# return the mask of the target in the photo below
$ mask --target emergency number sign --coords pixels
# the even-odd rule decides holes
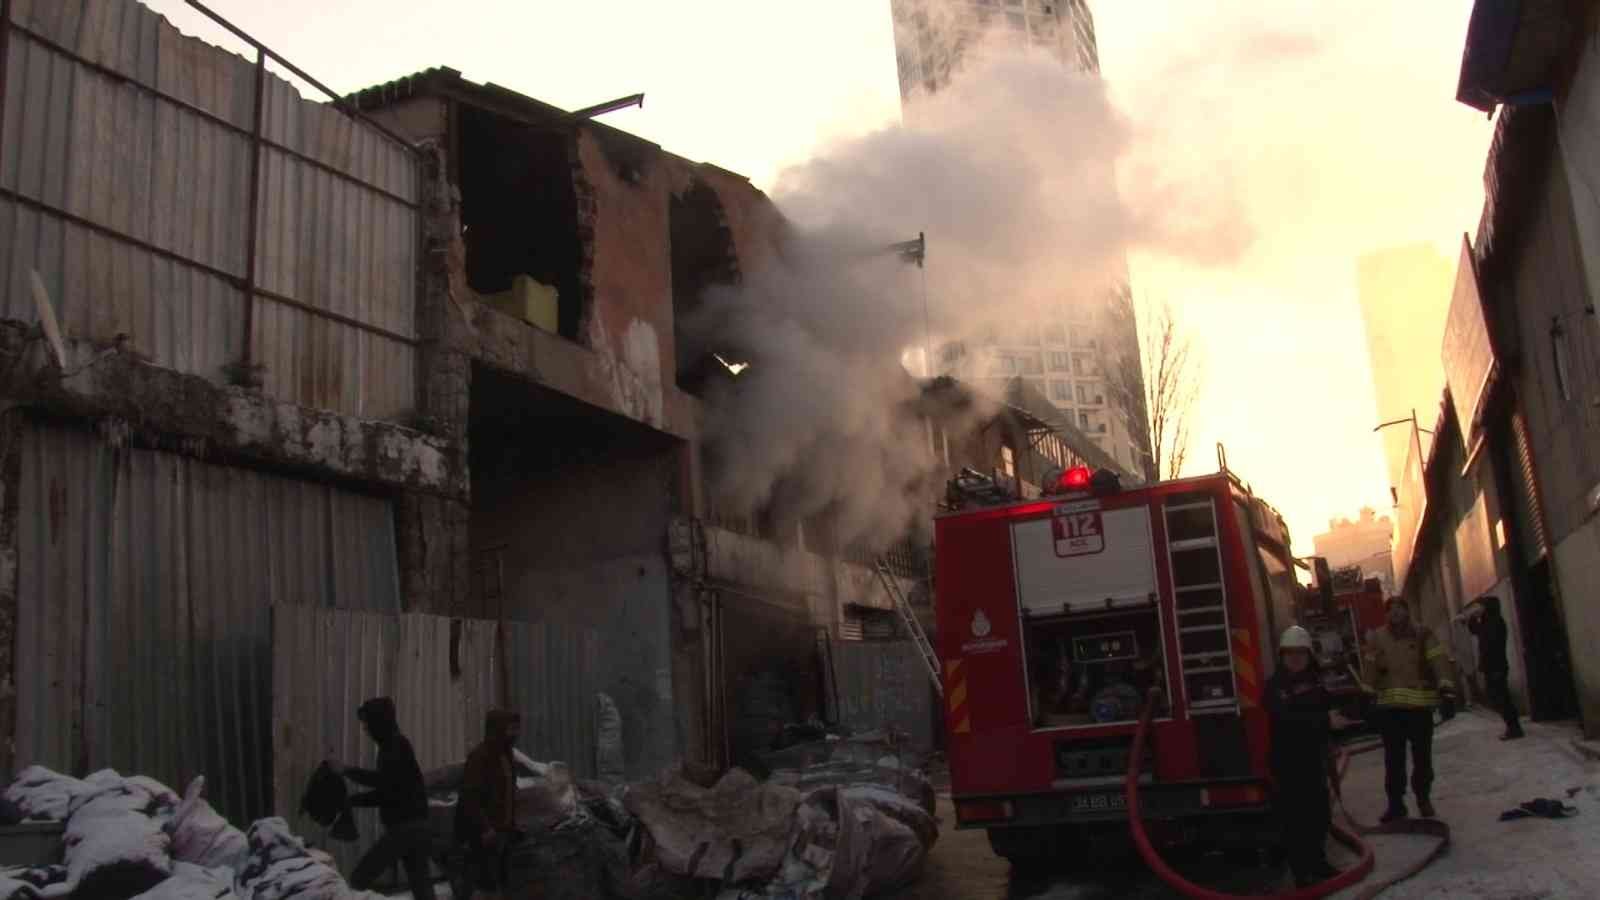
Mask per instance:
[[[1067,557],[1097,554],[1105,550],[1105,537],[1101,513],[1098,509],[1058,512],[1052,519],[1052,528],[1055,552],[1058,557]]]

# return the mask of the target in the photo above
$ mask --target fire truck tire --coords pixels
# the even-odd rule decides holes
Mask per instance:
[[[987,829],[990,846],[996,855],[1004,858],[1019,870],[1028,871],[1048,870],[1054,872],[1068,871],[1080,865],[1103,865],[1110,861],[1125,858],[1132,862],[1136,852],[1125,825],[1109,823],[1099,827],[1058,825],[1054,826],[1033,826]]]
[[[986,830],[991,849],[996,855],[1005,859],[1019,869],[1040,869],[1052,862],[1057,841],[1056,829],[1046,826],[1023,827],[990,828]]]

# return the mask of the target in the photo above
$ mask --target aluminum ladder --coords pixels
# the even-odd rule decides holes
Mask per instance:
[[[878,556],[873,567],[878,579],[891,599],[901,619],[917,648],[936,691],[942,699],[943,691],[939,660],[933,647],[885,559]]]

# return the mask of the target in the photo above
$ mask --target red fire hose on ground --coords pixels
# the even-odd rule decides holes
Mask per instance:
[[[1403,819],[1374,828],[1357,823],[1344,806],[1340,789],[1349,761],[1348,753],[1341,761],[1333,786],[1335,798],[1345,821],[1334,819],[1331,829],[1334,838],[1358,855],[1356,865],[1319,884],[1270,895],[1256,895],[1279,900],[1313,900],[1350,887],[1366,878],[1375,866],[1373,848],[1362,838],[1364,834],[1418,834],[1440,838],[1439,843],[1427,856],[1400,873],[1368,886],[1357,900],[1370,900],[1389,887],[1415,875],[1444,852],[1450,841],[1449,828],[1443,821]],[[1158,877],[1185,896],[1197,900],[1235,900],[1242,895],[1225,893],[1194,884],[1170,867],[1161,857],[1146,834],[1140,808],[1138,784],[1140,764],[1156,704],[1153,700],[1145,704],[1135,736],[1125,783],[1125,788],[1131,836],[1142,858]],[[1352,752],[1361,753],[1377,749],[1381,744],[1361,746]]]

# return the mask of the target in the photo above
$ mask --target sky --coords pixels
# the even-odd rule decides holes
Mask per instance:
[[[1120,180],[1183,184],[1232,216],[1252,237],[1240,255],[1208,262],[1182,254],[1137,253],[1129,260],[1134,290],[1143,303],[1168,303],[1201,351],[1204,376],[1187,473],[1215,470],[1215,444],[1225,443],[1229,465],[1286,515],[1300,553],[1335,516],[1353,516],[1362,505],[1390,508],[1356,283],[1356,259],[1373,250],[1426,240],[1454,260],[1463,233],[1476,230],[1490,122],[1452,99],[1471,0],[1354,0],[1335,4],[1310,0],[1125,0],[1092,3],[1107,87],[1130,127],[1135,151]],[[210,6],[338,91],[348,92],[439,64],[570,109],[643,90],[645,107],[609,114],[606,122],[656,141],[672,152],[739,171],[768,188],[786,167],[826,154],[831,144],[897,123],[900,111],[888,0],[717,0],[574,2],[531,0],[209,0]],[[186,31],[235,49],[241,46],[179,0],[143,0]]]

